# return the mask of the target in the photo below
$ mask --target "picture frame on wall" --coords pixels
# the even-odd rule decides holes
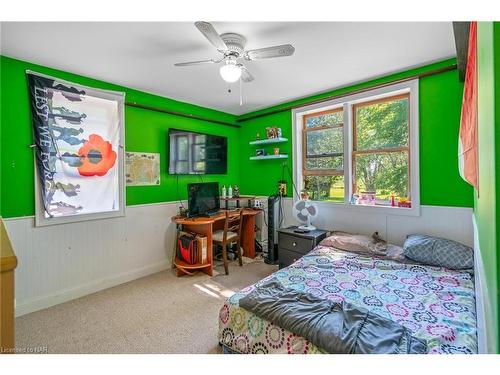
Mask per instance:
[[[133,152],[127,151],[125,153],[125,174],[126,186],[159,186],[161,181],[160,164],[160,153]]]
[[[265,149],[256,149],[255,156],[265,156],[266,154]]]

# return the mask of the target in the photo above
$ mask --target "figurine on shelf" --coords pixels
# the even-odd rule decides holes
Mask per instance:
[[[351,204],[355,205],[358,204],[359,196],[358,194],[353,194],[351,198],[350,203]]]
[[[240,196],[239,188],[238,185],[235,185],[233,191],[233,197],[235,198],[239,198]]]
[[[411,208],[411,201],[407,198],[400,198],[400,199],[398,203],[398,207],[407,208]]]
[[[303,190],[300,193],[300,198],[303,200],[309,200],[309,193],[307,191]]]
[[[358,200],[358,204],[365,205],[369,205],[373,206],[376,205],[376,192],[374,191],[362,191],[359,199]]]
[[[258,133],[256,133],[256,140],[260,140],[260,134]]]
[[[278,138],[278,128],[276,127],[267,127],[266,130],[267,134],[267,138],[269,139]]]

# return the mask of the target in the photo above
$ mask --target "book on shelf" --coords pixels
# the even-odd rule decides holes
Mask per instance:
[[[207,236],[197,235],[198,246],[199,252],[199,262],[203,264],[207,263],[208,259],[207,246]]]

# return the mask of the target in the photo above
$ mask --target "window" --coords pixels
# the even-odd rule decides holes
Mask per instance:
[[[394,199],[394,204],[402,200],[410,200],[410,169],[409,126],[409,93],[397,96],[352,105],[353,131],[352,167],[353,197],[361,204],[369,204],[390,206]]]
[[[344,151],[344,136],[343,113],[342,108],[304,115],[302,134],[303,148],[303,172],[305,189],[310,192],[312,199],[319,200],[340,201],[344,201]]]
[[[419,214],[418,131],[418,80],[411,81],[368,91],[294,110],[294,138],[295,178],[299,189],[307,191],[312,200],[331,202],[347,207],[368,207],[373,210],[387,210]]]

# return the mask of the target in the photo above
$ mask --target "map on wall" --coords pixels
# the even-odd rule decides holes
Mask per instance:
[[[125,152],[125,177],[127,186],[137,186],[160,185],[160,153],[129,152]]]

